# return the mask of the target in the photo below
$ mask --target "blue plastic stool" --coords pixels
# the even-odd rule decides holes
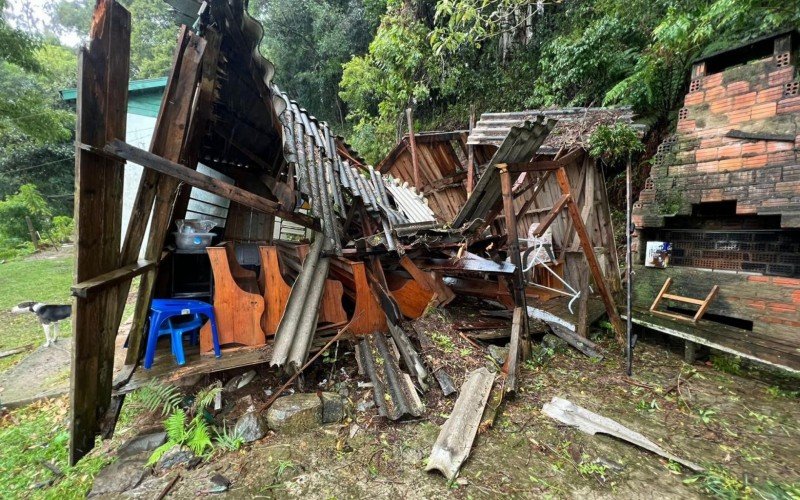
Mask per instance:
[[[178,365],[185,365],[185,360],[183,345],[183,335],[202,326],[200,315],[208,317],[211,324],[212,338],[215,355],[218,359],[221,355],[215,318],[212,305],[198,300],[170,299],[153,299],[151,307],[150,320],[144,364],[144,369],[151,369],[154,359],[158,338],[163,335],[170,335],[172,351]],[[195,315],[191,320],[173,324],[170,318],[184,315]]]

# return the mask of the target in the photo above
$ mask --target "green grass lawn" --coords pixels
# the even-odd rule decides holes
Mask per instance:
[[[24,408],[15,410],[0,418],[0,495],[4,498],[33,498],[62,499],[84,498],[92,484],[93,478],[101,468],[111,460],[102,449],[95,450],[73,467],[68,466],[68,448],[69,434],[67,425],[68,413],[68,402],[66,396],[57,399],[39,402]],[[45,463],[55,466],[63,475],[56,475]]]
[[[11,308],[23,301],[34,301],[58,304],[71,304],[70,288],[73,280],[73,256],[71,251],[62,250],[59,254],[51,254],[46,257],[36,256],[0,264],[0,351],[29,346],[31,350],[44,342],[43,330],[33,314],[11,314]],[[4,371],[24,357],[28,351],[16,355],[0,359],[0,371]],[[60,338],[71,336],[71,322],[68,320],[61,323]]]

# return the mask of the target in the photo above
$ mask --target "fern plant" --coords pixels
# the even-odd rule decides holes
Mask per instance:
[[[149,383],[137,390],[129,396],[128,402],[133,408],[143,410],[154,413],[160,409],[162,416],[170,415],[180,408],[183,399],[181,394],[177,387],[161,383],[152,379]]]
[[[177,445],[186,446],[197,456],[205,456],[215,447],[211,437],[212,432],[204,416],[204,412],[213,402],[216,397],[222,390],[221,382],[217,382],[198,391],[189,413],[175,404],[170,415],[164,420],[164,425],[167,436],[167,441],[155,450],[148,461],[148,465],[154,465],[169,450]],[[150,392],[144,393],[147,397],[146,402],[152,405],[157,400],[156,393],[160,393],[162,397],[170,391],[163,390],[163,386],[154,386]],[[240,437],[228,434],[224,431],[225,447],[240,447],[243,442],[236,443],[236,439],[242,441]],[[218,443],[220,434],[216,433]],[[151,408],[159,408],[157,404]],[[168,397],[165,401],[171,401]]]

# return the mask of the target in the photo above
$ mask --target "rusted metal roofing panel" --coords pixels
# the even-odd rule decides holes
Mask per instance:
[[[619,122],[630,124],[642,134],[647,128],[643,125],[633,123],[634,115],[632,108],[628,107],[605,108],[581,107],[566,108],[545,110],[533,110],[505,113],[483,113],[468,138],[468,144],[475,145],[488,145],[499,146],[509,133],[511,127],[527,120],[531,120],[538,116],[557,120],[557,124],[543,144],[541,152],[551,153],[557,151],[561,146],[572,147],[587,146],[590,135],[601,124],[609,125]]]
[[[480,178],[471,196],[453,221],[452,226],[458,228],[474,219],[484,219],[490,211],[501,198],[501,192],[498,169],[494,166],[504,163],[520,163],[530,161],[539,148],[556,125],[556,121],[540,115],[535,117],[533,121],[527,121],[511,126],[483,174]]]

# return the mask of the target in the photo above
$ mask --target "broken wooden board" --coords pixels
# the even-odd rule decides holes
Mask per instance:
[[[437,469],[449,480],[454,480],[461,466],[468,457],[484,411],[495,377],[485,366],[470,373],[467,379],[461,388],[460,394],[448,419],[442,427],[428,460],[427,471]]]
[[[546,322],[554,334],[582,353],[591,358],[603,359],[603,355],[600,353],[599,346],[587,339],[579,336],[562,325],[554,322]]]
[[[550,403],[546,403],[542,409],[543,413],[569,426],[576,427],[583,432],[592,435],[602,433],[623,440],[685,466],[697,472],[703,472],[704,468],[694,463],[671,454],[648,439],[643,435],[636,432],[611,419],[592,412],[569,401],[554,396]]]

